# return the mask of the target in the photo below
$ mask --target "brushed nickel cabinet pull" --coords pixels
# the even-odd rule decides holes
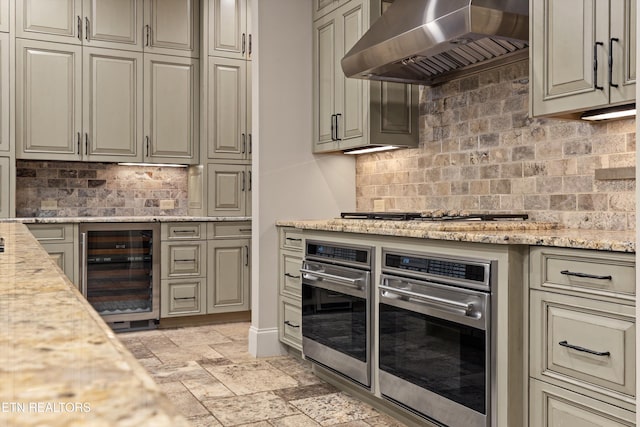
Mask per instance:
[[[80,155],[81,145],[81,133],[79,132],[77,132],[77,155]]]
[[[584,278],[588,278],[602,280],[612,280],[612,276],[610,275],[595,275],[584,273],[576,272],[572,272],[568,270],[564,270],[559,273],[568,276],[572,276]]]
[[[149,136],[145,136],[146,153],[146,157],[149,157],[150,143],[150,138]]]
[[[582,347],[570,344],[565,340],[558,343],[561,346],[574,350],[591,354],[598,356],[610,356],[610,352],[608,351],[604,352],[600,352],[589,349]]]
[[[288,321],[284,321],[284,324],[291,327],[295,328],[299,328],[301,326],[299,325],[294,324],[287,320]]]
[[[242,44],[241,49],[242,51],[242,55],[244,55],[246,51],[246,34],[244,33],[242,33]]]
[[[149,24],[145,25],[145,29],[146,39],[145,46],[148,47],[150,46],[150,34],[151,30]]]
[[[77,16],[77,36],[80,41],[82,41],[82,18],[79,16]]]
[[[88,17],[85,17],[85,40],[88,41],[89,41],[90,23]]]

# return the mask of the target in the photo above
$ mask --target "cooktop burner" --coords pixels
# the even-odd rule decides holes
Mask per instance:
[[[528,214],[478,214],[456,211],[435,211],[431,212],[345,212],[341,213],[341,218],[346,219],[392,220],[399,221],[417,220],[418,221],[443,221],[466,220],[491,221],[500,220],[524,220],[528,219]]]

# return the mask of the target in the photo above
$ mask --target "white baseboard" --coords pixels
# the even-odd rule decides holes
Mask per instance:
[[[249,353],[256,357],[267,357],[287,354],[284,346],[280,343],[277,328],[272,328],[258,329],[252,325],[249,330],[249,337],[248,335],[249,343]]]

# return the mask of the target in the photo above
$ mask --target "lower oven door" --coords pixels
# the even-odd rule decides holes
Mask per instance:
[[[305,262],[302,271],[302,320],[303,352],[305,357],[345,376],[366,387],[370,387],[370,365],[369,361],[370,347],[369,339],[370,323],[370,313],[368,300],[370,273],[366,271],[314,262]]]
[[[490,367],[489,294],[481,292],[397,277],[383,275],[381,279],[379,307],[379,353],[380,387],[382,395],[449,427],[485,427],[490,425],[488,410],[490,406]]]

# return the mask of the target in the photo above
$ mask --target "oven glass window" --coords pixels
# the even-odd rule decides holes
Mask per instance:
[[[452,322],[384,304],[380,304],[380,369],[414,384],[472,409],[482,414],[486,414],[486,335],[485,331]]]
[[[303,284],[302,291],[302,310],[303,336],[338,351],[346,354],[363,362],[367,362],[366,347],[366,299],[360,298]]]

